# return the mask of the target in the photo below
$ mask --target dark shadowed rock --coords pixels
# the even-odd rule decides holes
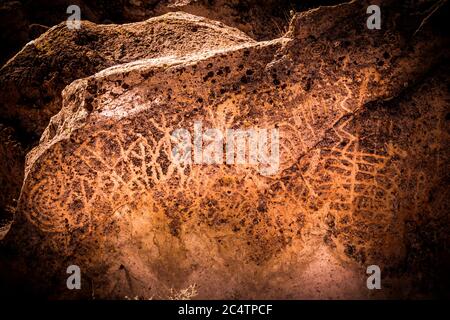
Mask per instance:
[[[82,19],[96,23],[108,24],[115,23],[125,23],[141,21],[168,13],[177,11],[189,13],[225,23],[226,25],[240,29],[256,40],[267,40],[276,38],[285,33],[291,17],[295,11],[303,11],[311,8],[345,1],[341,0],[305,0],[300,2],[291,0],[184,0],[148,0],[144,1],[138,0],[129,1],[117,0],[92,0],[88,1],[78,0],[21,0],[19,1],[5,1],[0,8],[1,21],[6,39],[4,50],[0,54],[0,66],[17,52],[28,42],[39,36],[42,29],[35,26],[39,25],[51,27],[65,21],[69,16],[66,9],[71,5],[76,5],[80,7]]]
[[[4,235],[1,230],[6,231],[10,223],[13,219],[13,213],[16,206],[16,201],[19,197],[20,189],[23,179],[24,163],[25,151],[21,144],[17,139],[17,135],[13,128],[0,124],[0,239],[2,239]]]
[[[12,56],[16,52],[18,52],[23,45],[28,42],[28,21],[22,5],[19,1],[11,1],[9,2],[0,3],[0,29],[2,30],[0,34],[0,41],[2,45],[2,49],[0,55],[0,66],[4,64],[8,58]]]

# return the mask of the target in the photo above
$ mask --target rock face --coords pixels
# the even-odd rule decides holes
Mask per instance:
[[[14,209],[16,205],[15,201],[19,198],[20,189],[23,178],[25,152],[21,143],[16,139],[17,135],[13,128],[0,124],[0,239],[2,239],[4,235],[3,231],[6,232],[9,228],[10,222],[12,221]]]
[[[2,45],[2,51],[0,54],[0,64],[2,66],[6,59],[11,56],[20,49],[22,45],[28,41],[28,32],[27,28],[29,23],[20,2],[14,1],[10,1],[12,2],[0,3],[0,27],[2,31],[0,38]]]
[[[381,31],[366,29],[366,7],[358,1],[333,7],[325,7],[295,15],[285,36],[275,40],[257,43],[233,33],[232,41],[214,49],[177,52],[170,42],[152,58],[124,63],[141,58],[130,53],[123,60],[113,60],[117,52],[113,42],[103,45],[112,50],[104,56],[120,64],[68,85],[62,93],[62,109],[49,123],[37,148],[28,154],[23,188],[19,200],[16,220],[4,241],[10,263],[0,266],[2,275],[13,269],[31,282],[23,285],[33,293],[52,297],[147,298],[168,298],[172,292],[195,284],[200,298],[351,298],[427,296],[441,294],[434,266],[438,265],[446,271],[449,217],[448,208],[449,115],[448,66],[441,64],[447,54],[448,38],[434,34],[430,23],[414,35],[398,27],[397,14],[386,13]],[[178,129],[186,129],[193,138],[199,122],[203,128],[203,158],[209,146],[207,129],[276,129],[279,133],[279,165],[273,174],[263,175],[259,164],[181,164],[175,161],[173,134]],[[366,290],[366,266],[375,264],[383,269],[383,291]],[[65,286],[66,268],[73,264],[80,266],[84,283],[81,290],[68,291]],[[104,40],[98,30],[85,39],[84,48]],[[223,41],[222,31],[210,38]]]
[[[30,135],[40,136],[47,125],[51,116],[59,112],[61,101],[60,94],[63,88],[74,80],[88,76],[111,66],[146,58],[154,58],[168,56],[179,56],[196,52],[208,51],[254,41],[238,30],[227,27],[220,23],[183,13],[171,13],[140,23],[120,25],[98,25],[88,22],[83,22],[80,30],[69,30],[65,23],[55,26],[41,37],[26,45],[21,52],[1,69],[0,84],[4,89],[0,96],[2,111],[2,121],[6,122],[15,120],[20,122],[19,127]]]
[[[172,11],[181,11],[223,22],[227,25],[237,28],[257,40],[268,40],[277,38],[283,35],[288,27],[291,16],[291,11],[298,9],[295,1],[277,0],[216,0],[212,1],[206,0],[175,0],[173,1],[160,1],[153,7],[145,9],[145,2],[139,2],[126,6],[124,13],[124,18],[132,20],[141,20],[144,16],[157,15]],[[316,6],[321,5],[324,1],[320,3],[316,2]]]
[[[171,12],[184,12],[211,19],[221,21],[229,26],[237,28],[245,32],[254,39],[261,40],[273,39],[282,35],[287,27],[291,16],[290,11],[299,10],[340,1],[320,0],[322,1],[312,0],[302,1],[300,5],[296,1],[284,0],[193,0],[154,0],[150,1],[132,0],[88,0],[23,0],[19,1],[5,1],[0,4],[0,23],[3,31],[1,38],[4,48],[0,54],[0,65],[2,65],[17,52],[28,42],[36,38],[50,26],[56,25],[67,20],[69,16],[66,9],[71,5],[77,5],[80,9],[82,19],[95,23],[109,24],[114,23],[126,23],[142,21]]]
[[[80,30],[69,30],[64,23],[54,27],[39,38],[28,44],[0,70],[0,84],[3,89],[0,93],[0,123],[10,124],[18,132],[27,138],[23,142],[25,148],[33,146],[42,134],[49,121],[61,108],[61,91],[74,80],[88,76],[111,66],[144,58],[175,57],[187,54],[204,52],[246,43],[253,43],[254,41],[238,30],[227,27],[220,23],[183,13],[171,13],[143,22],[124,25],[97,25],[84,21]],[[1,183],[5,191],[0,199],[0,207],[5,208],[17,195],[23,180],[23,168],[24,156],[12,152],[17,158],[13,160],[18,170],[9,171],[10,165],[2,166],[0,178],[9,183]],[[2,148],[6,150],[7,146],[2,139]],[[1,159],[13,159],[9,156]],[[52,133],[52,127],[47,132]]]

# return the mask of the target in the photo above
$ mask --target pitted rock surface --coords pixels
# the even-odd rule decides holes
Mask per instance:
[[[67,20],[70,15],[66,9],[73,4],[79,6],[82,19],[98,24],[127,23],[142,21],[171,12],[183,12],[210,19],[220,21],[231,27],[237,28],[256,40],[266,40],[278,38],[284,33],[289,23],[293,10],[301,11],[322,5],[343,2],[343,0],[305,0],[300,2],[289,0],[187,0],[180,1],[164,0],[143,1],[137,0],[88,0],[25,0],[13,1],[3,0],[0,4],[0,25],[4,32],[0,37],[5,46],[0,54],[0,64],[2,65],[23,47],[28,42],[35,39],[49,28]]]
[[[112,66],[144,58],[175,57],[195,52],[204,52],[246,43],[253,43],[254,41],[238,30],[227,27],[221,23],[184,13],[168,13],[168,14],[142,22],[122,25],[97,25],[83,20],[80,30],[69,30],[65,23],[59,24],[34,41],[28,44],[0,70],[0,84],[3,89],[0,94],[0,121],[8,124],[25,139],[21,142],[24,148],[28,150],[36,144],[50,120],[61,108],[61,91],[74,80],[85,77]],[[11,151],[10,157],[17,155],[13,160],[17,169],[10,171],[8,165],[2,166],[0,176],[4,190],[0,203],[1,208],[5,209],[13,199],[17,199],[23,179],[23,170],[24,156]],[[9,144],[2,144],[1,148],[7,149]]]
[[[446,40],[424,30],[412,39],[396,28],[395,15],[384,18],[384,29],[374,32],[363,27],[366,20],[365,7],[356,1],[348,4],[309,11],[295,16],[287,34],[280,39],[170,57],[142,60],[113,67],[89,77],[75,81],[63,90],[63,107],[49,124],[38,147],[29,153],[16,221],[6,239],[9,245],[26,238],[27,242],[19,251],[37,258],[23,272],[35,272],[44,293],[49,294],[45,284],[68,265],[78,264],[92,284],[75,294],[114,298],[129,296],[165,298],[171,288],[184,288],[194,283],[198,286],[199,298],[352,298],[406,296],[418,288],[405,271],[432,273],[415,253],[430,239],[413,231],[433,224],[437,242],[448,243],[447,191],[443,189],[448,163],[448,89],[436,67],[443,57]],[[280,170],[273,176],[262,176],[255,165],[180,165],[173,161],[171,134],[180,127],[192,131],[195,121],[202,121],[204,128],[277,128],[280,133]],[[364,291],[365,265],[378,264],[386,271],[388,289],[380,293]],[[63,288],[49,295],[74,296]],[[339,15],[339,27],[331,23],[330,15]]]
[[[20,129],[39,138],[47,125],[50,118],[59,111],[61,103],[61,92],[65,86],[77,79],[85,77],[112,66],[141,59],[171,56],[182,56],[189,53],[220,49],[235,45],[254,41],[238,30],[227,27],[222,23],[180,12],[168,14],[137,23],[120,25],[96,25],[87,21],[83,21],[79,30],[69,30],[64,22],[59,24],[34,41],[30,42],[11,60],[1,70],[0,83],[4,89],[0,96],[2,111],[1,118],[5,121],[18,121]]]

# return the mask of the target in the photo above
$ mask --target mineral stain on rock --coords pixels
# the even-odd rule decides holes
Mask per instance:
[[[448,281],[442,278],[449,265],[448,242],[449,213],[448,176],[449,147],[448,36],[439,29],[439,13],[416,31],[400,21],[395,2],[386,0],[382,30],[369,30],[365,27],[367,3],[354,1],[333,6],[323,6],[291,15],[286,30],[267,41],[256,41],[239,30],[215,21],[185,13],[170,13],[141,22],[121,25],[98,25],[85,21],[77,34],[59,24],[25,47],[1,69],[0,81],[6,89],[0,95],[1,121],[11,126],[1,126],[2,157],[1,178],[11,182],[3,187],[11,194],[21,194],[16,203],[6,196],[0,200],[13,205],[14,222],[1,242],[0,280],[15,294],[43,295],[52,298],[100,298],[148,297],[167,298],[173,290],[196,286],[199,299],[275,299],[412,298],[448,296]],[[173,159],[171,134],[178,128],[192,131],[197,120],[206,128],[228,129],[275,128],[280,132],[280,168],[275,175],[263,176],[255,164],[179,164]],[[69,264],[77,264],[91,283],[74,292],[56,285]],[[383,290],[368,290],[365,283],[367,265],[378,265],[383,271]],[[14,133],[14,127],[41,138],[24,140]],[[195,11],[211,10],[195,3]],[[23,162],[25,149],[34,146]]]

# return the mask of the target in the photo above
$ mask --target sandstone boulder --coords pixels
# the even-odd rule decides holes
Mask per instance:
[[[92,0],[88,1],[78,0],[21,0],[17,1],[6,1],[0,5],[1,24],[4,31],[4,37],[5,50],[0,53],[0,62],[1,66],[28,42],[36,38],[41,34],[43,29],[64,22],[69,16],[66,11],[70,5],[76,5],[80,7],[82,19],[92,22],[105,24],[116,23],[127,23],[141,21],[171,12],[184,12],[222,22],[229,26],[237,28],[257,40],[267,40],[276,38],[284,34],[289,24],[290,19],[295,11],[304,11],[316,7],[344,2],[343,0],[306,0],[302,1],[282,0],[165,0],[126,0]]]
[[[140,20],[144,17],[150,15],[159,15],[167,12],[176,11],[181,11],[208,18],[221,21],[227,25],[237,28],[257,40],[269,40],[277,38],[283,35],[286,31],[294,11],[301,9],[295,1],[277,0],[216,0],[212,1],[204,0],[172,0],[170,1],[160,1],[155,5],[145,9],[146,3],[138,1],[127,5],[124,11],[124,18],[132,20]],[[323,3],[315,1],[314,6],[319,6]]]
[[[3,89],[0,96],[1,110],[1,120],[18,121],[19,127],[28,134],[39,137],[51,117],[59,111],[61,100],[60,94],[63,88],[74,80],[88,76],[111,66],[140,59],[168,56],[180,56],[194,52],[213,50],[253,41],[240,31],[227,27],[221,23],[183,13],[171,13],[139,23],[120,25],[97,25],[83,20],[80,30],[69,30],[64,22],[56,26],[34,41],[28,44],[10,61],[1,69],[0,82]]]
[[[3,89],[0,93],[0,122],[9,123],[16,132],[26,137],[24,148],[27,149],[35,145],[52,116],[61,109],[61,90],[75,79],[86,77],[111,66],[144,58],[175,57],[191,53],[215,50],[254,41],[236,29],[226,27],[221,23],[179,12],[181,13],[171,13],[139,23],[123,25],[98,25],[88,22],[83,22],[80,30],[69,30],[64,23],[56,26],[34,41],[29,43],[0,70],[0,85]],[[0,201],[0,207],[4,208],[12,199],[17,198],[22,183],[24,157],[12,150],[7,157],[1,159],[10,162],[15,161],[15,170],[10,171],[10,165],[2,166],[0,176],[4,190]],[[6,150],[10,144],[2,144],[1,149]],[[51,126],[47,132],[53,131]],[[18,156],[15,160],[11,156]]]
[[[414,36],[398,28],[395,12],[385,15],[382,30],[365,29],[366,7],[358,1],[333,7],[325,7],[295,15],[285,37],[267,42],[249,42],[216,50],[142,60],[116,66],[75,82],[65,88],[62,95],[62,108],[48,126],[38,147],[28,154],[24,182],[19,201],[17,218],[3,244],[11,255],[9,269],[18,266],[35,291],[50,297],[167,298],[175,290],[196,286],[199,298],[340,298],[403,297],[413,294],[430,294],[414,273],[420,271],[425,282],[433,278],[429,262],[442,260],[448,238],[448,192],[445,188],[449,156],[448,89],[445,84],[447,65],[436,70],[447,54],[448,38],[434,35],[429,24]],[[259,163],[235,164],[178,163],[173,155],[173,132],[185,128],[193,138],[195,125],[200,122],[205,129],[276,129],[279,133],[279,164],[274,174],[263,175]],[[378,264],[385,274],[386,291],[371,292],[365,286],[366,266]],[[65,269],[72,264],[80,265],[86,285],[76,292],[65,288]],[[435,230],[434,236],[416,233],[422,228]],[[434,242],[438,251],[428,252],[427,242]]]
[[[270,0],[218,0],[212,1],[186,0],[180,1],[154,0],[150,1],[132,0],[92,0],[88,1],[80,0],[21,0],[17,1],[5,1],[0,4],[0,26],[3,31],[1,37],[4,49],[0,54],[0,65],[2,65],[17,52],[28,42],[36,38],[47,28],[68,20],[67,8],[72,5],[76,5],[80,8],[82,20],[103,24],[136,22],[173,12],[184,12],[214,20],[222,21],[229,26],[238,28],[257,40],[273,39],[282,35],[287,27],[293,10],[301,10],[327,3],[340,1],[319,1],[315,0],[303,1],[299,5],[295,1],[285,0],[280,1]]]

